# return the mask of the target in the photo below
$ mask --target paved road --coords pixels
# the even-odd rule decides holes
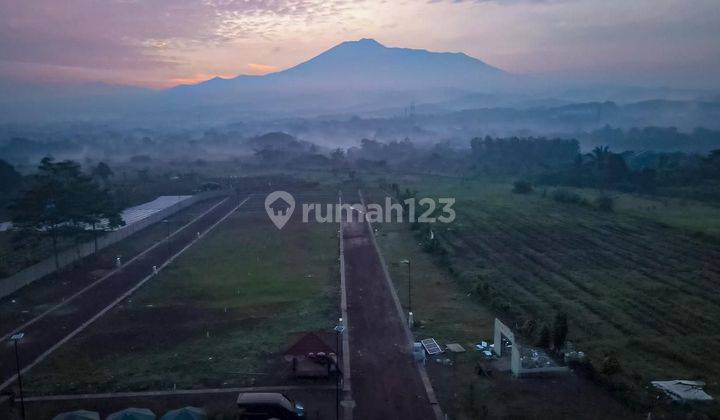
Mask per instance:
[[[343,223],[344,245],[348,307],[348,320],[351,358],[352,394],[357,405],[353,414],[354,419],[371,420],[402,419],[411,420],[437,419],[435,415],[420,374],[413,359],[408,339],[385,277],[379,257],[374,247],[366,223],[356,222]]]
[[[238,205],[236,198],[232,197],[224,201],[182,230],[178,232],[162,243],[131,262],[76,298],[59,307],[23,329],[25,336],[20,345],[21,365],[26,366],[30,365],[56,346],[70,334],[89,322],[120,297],[138,284],[153,271],[153,266],[160,266],[172,255],[177,253],[198,237],[196,233],[205,231]],[[0,342],[0,391],[15,383],[16,371],[13,347],[9,341]]]

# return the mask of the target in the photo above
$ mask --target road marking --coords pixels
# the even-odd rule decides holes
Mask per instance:
[[[153,277],[157,277],[155,273],[151,273],[130,289],[123,294],[109,305],[103,309],[55,344],[22,369],[20,373],[24,374],[39,363],[45,359],[63,344],[71,339],[115,306],[133,293]],[[184,252],[191,246],[201,239],[218,225],[225,220],[247,201],[251,197],[247,197],[235,207],[219,220],[212,225],[175,254],[158,267],[158,271],[162,270]],[[15,374],[0,385],[0,391],[14,382],[17,378],[17,374]]]
[[[227,197],[191,221],[184,225],[167,237],[151,246],[139,254],[129,260],[120,267],[114,269],[104,276],[72,295],[68,298],[55,305],[18,327],[14,330],[2,336],[0,341],[4,341],[14,334],[19,332],[43,318],[52,312],[60,308],[95,286],[99,284],[111,276],[121,271],[129,264],[145,255],[147,253],[169,240],[178,233],[210,212],[229,199],[231,197]]]

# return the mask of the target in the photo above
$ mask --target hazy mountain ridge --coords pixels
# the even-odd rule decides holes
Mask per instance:
[[[511,75],[507,72],[462,53],[434,52],[418,49],[387,47],[372,39],[344,42],[308,60],[288,69],[261,76],[242,75],[229,79],[215,78],[193,85],[183,85],[170,89],[185,91],[239,85],[250,87],[266,87],[291,83],[296,87],[305,87],[314,89],[331,87],[356,88],[396,88],[457,87],[468,88],[467,82],[477,81],[479,82],[498,81]]]
[[[320,115],[343,116],[359,115],[384,117],[403,114],[414,103],[419,113],[431,114],[485,108],[533,109],[611,100],[625,104],[651,99],[682,99],[687,101],[676,125],[685,127],[703,121],[705,115],[715,113],[702,103],[691,103],[698,98],[713,98],[718,93],[608,86],[592,86],[544,81],[532,76],[514,75],[463,53],[435,52],[418,49],[387,47],[371,38],[341,43],[308,60],[288,69],[262,76],[243,75],[229,79],[215,78],[193,85],[182,85],[159,91],[97,83],[56,89],[0,85],[0,122],[75,121],[119,121],[138,126],[209,126],[245,120],[264,120],[288,118],[312,118]],[[651,108],[662,113],[662,118],[647,124],[672,124],[678,104],[666,107],[656,102]],[[569,113],[584,112],[570,107]],[[643,119],[649,115],[637,104],[643,114]],[[687,118],[694,111],[698,117]]]

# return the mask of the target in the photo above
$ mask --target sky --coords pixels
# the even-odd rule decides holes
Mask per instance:
[[[464,52],[509,72],[608,83],[720,89],[720,2],[716,0],[365,0],[69,0],[0,0],[0,81],[7,83],[45,83],[67,85],[96,82],[157,88],[197,82],[215,77],[231,77],[241,74],[263,74],[292,67],[341,42],[371,37],[386,45],[442,51]]]

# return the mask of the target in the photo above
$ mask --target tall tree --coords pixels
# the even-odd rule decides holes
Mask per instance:
[[[4,214],[5,207],[9,204],[22,187],[23,177],[12,165],[1,159],[0,160],[0,208],[1,206],[0,213]],[[5,221],[3,217],[0,221]]]
[[[4,195],[13,193],[20,187],[20,183],[22,180],[22,175],[16,171],[12,165],[1,159],[0,160],[0,194]]]
[[[109,180],[114,174],[110,167],[104,162],[99,162],[97,166],[93,168],[92,173],[93,176],[98,178],[102,181],[103,185],[107,186]]]
[[[560,352],[564,345],[567,338],[568,331],[568,327],[567,314],[561,312],[556,315],[553,326],[553,347],[556,352]]]
[[[11,207],[13,224],[22,231],[31,231],[51,238],[56,269],[59,269],[58,248],[59,240],[64,237],[72,237],[84,232],[87,226],[97,225],[103,218],[109,222],[103,224],[103,229],[112,228],[121,224],[119,210],[113,203],[108,191],[102,189],[88,176],[83,174],[79,164],[69,160],[57,162],[47,156],[41,161],[36,174],[31,177],[30,187],[20,195]]]

